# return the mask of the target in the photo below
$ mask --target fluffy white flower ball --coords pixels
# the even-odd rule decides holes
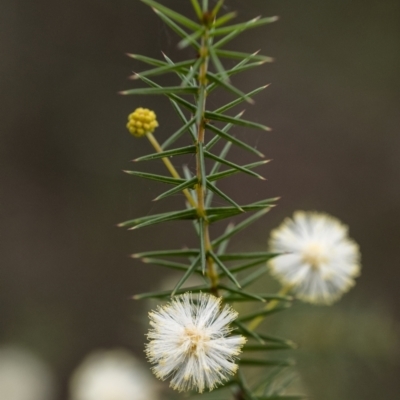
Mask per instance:
[[[160,380],[171,378],[171,387],[176,390],[181,391],[196,389],[201,393],[207,388],[211,390],[234,374],[238,368],[235,361],[246,339],[241,336],[229,336],[231,329],[229,325],[238,315],[229,305],[221,306],[221,299],[208,294],[199,294],[196,298],[188,293],[174,297],[171,303],[157,309],[149,314],[152,328],[148,334],[149,342],[146,349],[149,361],[154,364],[153,371]]]
[[[354,278],[360,274],[360,254],[357,244],[348,237],[348,228],[335,218],[322,213],[297,211],[294,215],[292,220],[288,218],[271,234],[270,247],[273,252],[286,253],[275,258],[269,262],[270,271],[283,285],[291,288],[299,298],[310,303],[323,304],[330,304],[340,298],[342,294],[351,288],[355,283]]]
[[[55,395],[54,392],[55,386],[53,376],[48,367],[39,359],[28,351],[21,348],[11,346],[0,348],[0,399],[5,400],[53,400]]]
[[[82,363],[76,370],[71,378],[70,387],[70,400],[158,400],[158,388],[148,371],[126,350],[119,349],[117,350],[107,350],[95,352],[86,357]]]

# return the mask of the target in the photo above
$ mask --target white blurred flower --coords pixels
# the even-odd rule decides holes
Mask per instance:
[[[152,328],[148,334],[149,342],[146,348],[146,352],[151,363],[155,364],[153,371],[158,378],[162,380],[172,377],[170,386],[175,390],[184,391],[196,389],[201,393],[207,388],[211,390],[234,374],[238,367],[234,362],[246,340],[243,336],[229,336],[231,329],[229,325],[237,316],[237,312],[227,305],[221,307],[221,299],[208,294],[199,294],[195,301],[189,292],[183,295],[174,297],[171,303],[159,308],[154,312],[149,313]]]
[[[2,347],[0,350],[0,399],[5,400],[52,400],[54,397],[54,388],[55,388],[53,376],[51,372],[43,362],[31,353],[21,348],[15,347]]]
[[[291,288],[299,298],[310,303],[323,304],[330,304],[340,298],[342,294],[351,288],[355,283],[354,278],[360,274],[360,254],[357,244],[347,237],[348,228],[335,218],[322,213],[297,211],[294,215],[292,220],[288,218],[271,234],[270,247],[272,251],[286,253],[273,259],[269,263],[271,274],[277,278],[283,285]]]
[[[151,375],[131,353],[125,350],[119,349],[115,350],[101,350],[93,353],[86,357],[82,363],[75,371],[71,379],[70,386],[70,400],[155,400],[159,398],[158,393],[158,386],[153,380]]]

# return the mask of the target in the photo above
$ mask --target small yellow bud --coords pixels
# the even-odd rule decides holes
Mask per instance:
[[[154,132],[155,128],[159,126],[156,118],[156,114],[152,111],[148,109],[140,107],[136,109],[133,113],[129,114],[128,119],[128,124],[126,125],[129,132],[136,137],[140,137],[150,133]]]

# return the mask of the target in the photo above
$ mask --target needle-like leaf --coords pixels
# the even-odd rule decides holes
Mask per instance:
[[[239,283],[236,279],[231,273],[227,267],[223,264],[221,260],[213,251],[209,251],[208,253],[216,263],[225,273],[228,278],[239,288],[241,288],[240,284]]]
[[[233,117],[222,114],[209,111],[205,111],[205,117],[211,120],[224,122],[247,127],[252,128],[260,129],[265,131],[269,131],[272,129],[262,124],[261,124],[250,121],[245,120],[238,118]]]
[[[186,180],[180,184],[156,197],[153,201],[157,201],[169,196],[173,195],[182,191],[185,189],[192,188],[197,182],[197,177],[195,177],[190,180]]]
[[[144,252],[133,254],[131,257],[136,259],[150,257],[192,257],[198,255],[200,250],[198,249],[179,249],[177,250],[160,250]]]
[[[191,265],[183,276],[179,281],[175,287],[171,294],[171,297],[173,297],[176,293],[186,281],[195,270],[197,267],[199,263],[201,257],[199,254],[194,260]]]
[[[181,179],[173,178],[161,175],[154,174],[137,171],[133,171],[125,170],[124,172],[130,175],[132,175],[147,179],[161,182],[169,184],[178,185],[184,182],[186,180]]]
[[[224,164],[232,168],[240,171],[247,174],[255,177],[262,180],[266,180],[262,176],[242,166],[241,166],[229,161],[215,155],[207,151],[204,152],[204,153],[206,157],[214,160],[220,162],[218,163]]]
[[[156,10],[158,10],[162,15],[167,16],[175,21],[188,28],[194,30],[198,30],[201,26],[184,16],[158,3],[152,0],[141,0],[141,1],[150,6]]]
[[[187,32],[184,30],[171,19],[164,14],[155,9],[154,10],[159,17],[176,33],[181,37],[189,40],[191,39]],[[199,44],[196,40],[192,39],[192,41],[190,41],[191,46],[192,46],[197,50],[201,49]]]
[[[161,145],[162,149],[166,149],[168,147],[181,137],[186,131],[188,131],[191,126],[196,122],[195,118],[193,118],[189,120],[189,121],[173,134]]]
[[[246,143],[223,131],[215,126],[211,124],[206,124],[207,128],[212,131],[226,140],[231,142],[237,146],[254,154],[258,155],[258,156],[263,158],[264,154],[259,151]]]
[[[145,161],[156,159],[164,158],[167,157],[171,157],[186,154],[195,153],[196,151],[196,146],[192,145],[191,146],[187,146],[170,150],[168,150],[158,153],[153,153],[149,155],[143,156],[133,160],[134,162]]]
[[[198,92],[198,88],[194,87],[187,87],[177,86],[175,87],[169,87],[147,88],[141,88],[125,90],[120,92],[120,94],[125,95],[159,95],[182,94],[194,94]],[[140,74],[136,74],[138,77],[138,79],[141,78]]]

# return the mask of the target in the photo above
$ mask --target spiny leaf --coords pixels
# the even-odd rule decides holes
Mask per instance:
[[[268,272],[267,268],[263,267],[262,267],[244,278],[241,282],[242,287],[244,288],[250,285],[256,281],[262,276],[266,274]]]
[[[237,12],[231,12],[222,16],[215,21],[214,26],[216,28],[225,24],[236,17],[237,16]]]
[[[191,2],[196,13],[200,21],[202,20],[203,16],[203,14],[199,2],[198,4],[198,0],[191,0]]]
[[[123,172],[128,173],[126,174],[137,176],[143,178],[161,182],[169,184],[178,185],[184,182],[186,180],[182,179],[179,179],[165,176],[161,175],[154,174],[137,171],[133,171],[125,170]]]
[[[206,187],[206,177],[205,160],[204,156],[203,143],[198,141],[197,150],[199,152],[199,156],[198,159],[200,166],[200,180],[199,184],[205,189]]]
[[[218,246],[217,255],[219,255],[224,254],[227,248],[229,243],[229,239],[228,239],[224,241]],[[226,228],[225,232],[229,232],[234,228],[234,224],[233,223],[229,223]]]
[[[149,298],[163,298],[170,297],[171,295],[171,289],[166,291],[151,292],[140,294],[134,295],[132,298],[136,300],[144,299]],[[176,291],[174,295],[177,295],[185,293],[189,291],[193,293],[204,292],[209,292],[210,290],[209,286],[201,285],[203,286],[197,286],[186,288],[181,289]]]
[[[186,180],[177,186],[167,191],[156,197],[153,201],[157,201],[169,196],[173,195],[188,188],[192,188],[197,182],[197,177],[195,177],[190,180]]]
[[[171,98],[169,99],[173,107],[177,113],[182,122],[186,125],[188,122],[183,112],[176,101]],[[189,131],[193,141],[196,141],[196,135],[195,130],[193,125],[189,126]],[[168,142],[168,138],[167,141],[163,143],[164,146],[166,142]]]
[[[164,222],[179,220],[188,220],[197,218],[197,214],[196,210],[192,209],[193,210],[186,210],[169,213],[168,214],[170,215],[164,215],[159,217],[155,216],[153,216],[155,217],[148,220],[130,228],[129,229],[129,230],[133,230],[152,225]]]
[[[278,20],[278,17],[274,16],[275,17],[271,17],[263,18],[257,17],[247,22],[236,24],[225,27],[219,28],[214,31],[214,36],[229,35],[235,32],[235,36],[229,38],[228,40],[230,40],[237,35],[246,30],[252,28],[258,27],[267,24],[272,23]],[[227,43],[228,42],[222,42],[225,38],[215,44],[216,49]]]
[[[158,10],[154,10],[159,17],[176,33],[183,38],[189,38],[188,33],[175,23],[172,19],[168,18],[165,14],[160,13]],[[201,49],[200,48],[200,45],[197,43],[198,42],[194,40],[189,43],[197,50]]]
[[[218,0],[218,1],[211,13],[213,17],[217,17],[216,16],[220,10],[224,2],[224,0]]]
[[[213,47],[211,45],[208,50],[209,50],[209,54],[214,66],[218,72],[221,77],[223,81],[225,81],[229,80],[229,78],[227,74]]]
[[[238,211],[243,212],[245,211],[236,203],[236,202],[223,192],[211,183],[212,182],[207,181],[207,188],[215,193],[238,209]]]
[[[235,169],[229,169],[218,173],[214,174],[208,176],[208,180],[212,182],[217,181],[223,178],[228,177],[235,174],[241,172]],[[244,165],[245,168],[250,169],[256,168],[256,167],[267,164],[271,160],[262,160],[264,161],[260,161]]]
[[[173,134],[161,145],[162,149],[164,149],[166,148],[175,142],[180,137],[196,122],[195,118],[193,118],[190,120],[178,130]]]
[[[282,344],[271,344],[259,345],[256,344],[252,345],[246,345],[243,347],[243,351],[269,351],[282,350],[293,349],[293,347],[288,345]]]
[[[240,318],[239,319],[240,322],[246,322],[251,320],[259,316],[265,316],[270,315],[287,309],[291,306],[289,305],[283,305],[285,306],[276,307],[273,309],[269,310],[265,309],[259,310],[250,314],[247,315]]]
[[[203,58],[199,58],[196,62],[190,69],[187,75],[183,76],[182,81],[182,86],[186,86],[188,84],[194,86],[196,86],[197,83],[196,82],[193,78],[194,78],[198,72],[198,71],[203,60],[201,59]],[[194,81],[194,83],[192,85],[191,80],[193,79]]]
[[[235,207],[210,207],[206,209],[209,221],[212,222],[216,222],[216,221],[240,214],[242,213]],[[240,207],[245,211],[256,211],[264,208],[267,206],[264,204],[259,204],[253,203],[255,204],[245,205]],[[270,205],[271,208],[274,205]]]
[[[241,365],[254,366],[291,366],[295,365],[294,361],[292,360],[275,360],[255,359],[245,359],[243,358],[239,360],[239,364]]]
[[[189,68],[186,68],[183,72],[176,70],[178,71],[175,71],[178,76],[181,80],[184,78],[184,74],[188,72]],[[169,65],[173,66],[174,64],[175,66],[175,62],[173,62],[164,52],[162,52],[163,56]],[[198,86],[196,85],[188,85],[194,87],[194,86]]]
[[[256,54],[252,54],[240,52],[224,50],[216,49],[218,50],[215,50],[216,54],[220,57],[238,59],[243,60],[241,59],[246,59],[246,58],[252,61],[271,62],[275,60],[271,57]]]
[[[227,142],[223,148],[219,156],[220,158],[224,159],[226,156],[232,144],[231,142]],[[207,208],[211,205],[214,193],[210,191],[207,194],[205,204]],[[211,176],[212,176],[216,173],[217,173],[221,165],[219,162],[215,162],[211,170],[210,175]],[[205,148],[210,149],[212,145],[212,142],[216,143],[220,138],[220,136],[216,136],[214,139],[216,138],[217,140],[213,140],[208,143],[205,147]]]
[[[180,280],[179,281],[175,287],[171,295],[172,298],[176,293],[186,281],[195,270],[197,267],[200,260],[201,254],[194,259],[194,260],[191,265]]]
[[[212,131],[226,140],[231,142],[241,148],[259,156],[260,157],[264,157],[264,154],[259,151],[246,143],[224,132],[220,129],[215,126],[210,124],[206,124],[207,128]]]
[[[167,216],[175,212],[164,212],[166,213],[162,213],[153,215],[149,215],[144,217],[140,217],[120,223],[116,226],[121,227],[128,227],[140,224],[140,223],[145,222],[152,219],[156,217]]]
[[[249,65],[248,61],[250,60],[244,59],[229,70],[226,71],[228,75],[228,76],[232,76],[236,74],[247,70],[252,68],[257,67],[263,64],[263,62],[250,63]],[[220,85],[216,82],[212,82],[214,83],[209,84],[207,88],[208,93],[210,93],[214,90]]]
[[[171,72],[186,72],[189,67],[193,65],[196,61],[197,60],[188,60],[182,62],[176,63],[172,65],[167,64],[156,68],[141,72],[140,73],[139,75],[143,77],[154,76],[163,74]],[[135,80],[140,78],[135,74],[133,75],[132,75],[131,79]]]
[[[220,114],[230,109],[243,102],[244,100],[243,98],[239,98],[215,110],[214,112]],[[246,97],[250,97],[249,98],[257,94],[268,87],[270,85],[265,85],[250,92],[246,94]]]
[[[272,129],[264,125],[257,123],[251,121],[243,120],[242,119],[224,115],[223,114],[207,111],[205,112],[205,118],[210,119],[215,121],[219,121],[247,127],[251,128],[260,129],[265,131],[269,131]]]
[[[238,170],[249,175],[253,176],[262,180],[266,180],[262,176],[248,169],[238,165],[234,163],[219,157],[207,151],[204,152],[204,153],[206,157],[207,157],[214,160],[220,162],[218,163],[224,164],[230,167]]]
[[[189,267],[189,265],[181,263],[174,262],[172,261],[155,258],[150,258],[144,257],[146,258],[141,259],[141,261],[147,264],[150,264],[164,267],[173,269],[178,270],[186,271]],[[199,272],[200,274],[200,271],[196,271]]]
[[[139,258],[152,257],[189,257],[196,256],[198,255],[200,250],[198,249],[179,249],[177,250],[162,250],[143,252],[134,254],[130,257],[137,259]]]
[[[229,253],[222,255],[221,256],[221,260],[227,261],[238,260],[242,260],[259,259],[263,258],[266,260],[268,260],[277,255],[277,253],[265,252],[244,252],[242,253]]]
[[[265,264],[266,262],[264,258],[260,259],[258,259],[241,265],[230,269],[232,273],[236,273],[244,270],[247,269],[257,266],[261,264]]]
[[[205,102],[204,102],[206,95],[206,87],[203,85],[201,85],[200,88],[198,95],[197,102],[199,106],[198,107],[195,113],[196,118],[196,122],[197,126],[200,126],[201,123],[203,118],[204,110],[204,106]]]
[[[217,85],[239,96],[243,101],[247,101],[248,103],[253,104],[254,102],[251,98],[247,97],[245,93],[241,91],[227,81],[227,78],[221,78],[215,74],[208,71],[206,75],[209,81],[213,82],[213,84]],[[210,89],[207,91],[210,92]],[[228,77],[228,74],[224,74],[227,75]]]
[[[245,336],[250,337],[262,344],[266,344],[265,343],[261,336],[257,333],[251,330],[250,330],[243,324],[240,321],[236,320],[232,322],[234,323],[232,324],[236,325]]]
[[[198,222],[198,233],[200,241],[200,250],[201,264],[201,268],[203,275],[205,275],[206,269],[206,251],[205,236],[204,238],[205,232],[205,227],[206,221],[202,217]]]
[[[231,293],[233,293],[247,299],[255,300],[260,301],[264,303],[266,302],[266,300],[259,296],[255,294],[243,291],[244,290],[237,290],[226,285],[220,284],[219,283],[219,287]],[[227,298],[226,296],[225,299]]]
[[[297,377],[296,374],[293,373],[287,376],[273,388],[273,393],[264,393],[271,396],[272,395],[278,396],[279,395],[283,394],[284,392],[292,383]]]
[[[120,94],[125,95],[169,95],[178,93],[187,94],[194,94],[198,92],[198,88],[194,87],[186,87],[178,86],[176,87],[170,87],[148,88],[140,88],[121,91]],[[143,77],[139,74],[136,74],[140,79]]]
[[[152,0],[141,0],[141,1],[159,11],[162,15],[167,16],[175,21],[188,28],[193,30],[197,30],[201,28],[201,26],[193,21],[182,15],[156,2]]]
[[[238,384],[240,388],[243,395],[243,398],[246,400],[256,400],[258,399],[254,396],[247,383],[243,373],[241,369],[239,369],[237,373],[238,377]]]
[[[166,65],[167,64],[163,61],[145,56],[141,55],[135,54],[126,53],[127,56],[131,58],[136,59],[143,62],[147,63],[147,64],[156,66],[161,67]]]
[[[196,40],[201,37],[204,33],[204,28],[203,28],[200,30],[196,31],[189,35],[185,38],[180,41],[177,46],[179,49],[183,49],[192,44],[193,43],[197,43]]]
[[[188,109],[189,111],[193,112],[197,109],[195,105],[178,96],[175,94],[167,92],[168,93],[164,93],[165,95],[171,99],[171,101],[174,101]],[[161,88],[163,87],[159,85],[153,81],[148,78],[144,77],[141,77],[139,74],[139,78],[150,86],[156,88]]]
[[[292,341],[269,335],[263,334],[260,333],[259,335],[266,341],[268,341],[278,343],[286,344],[290,345],[294,347],[297,347],[297,345],[293,342]]]
[[[260,389],[264,386],[264,391],[263,395],[268,396],[275,395],[272,390],[275,385],[273,383],[278,376],[284,372],[287,368],[287,367],[282,366],[280,367],[276,367],[269,372],[268,374],[264,375],[258,384],[253,387],[253,391],[257,392]]]
[[[225,273],[228,278],[239,288],[241,288],[240,284],[239,283],[236,279],[231,273],[228,269],[222,262],[218,256],[212,251],[207,252],[216,263]]]
[[[210,151],[213,146],[217,143],[219,142],[219,141],[222,137],[218,135],[215,135],[204,147],[205,150]],[[226,145],[225,146],[221,152],[220,156],[221,158],[225,158],[230,148],[230,143]],[[223,132],[226,133],[235,125],[231,124],[226,124],[222,129]],[[220,165],[219,163],[215,163],[213,167],[213,171],[216,166],[218,166],[217,170],[211,172],[213,173],[217,171],[219,169]],[[243,115],[244,111],[239,113],[236,117],[240,117]],[[227,150],[224,149],[227,148]]]
[[[179,155],[194,153],[196,152],[196,146],[192,145],[188,146],[187,146],[170,150],[168,150],[158,153],[153,153],[149,155],[143,156],[133,160],[135,162],[144,161],[163,158],[167,157],[171,157]]]
[[[230,232],[226,232],[216,239],[212,241],[212,246],[216,246],[228,238],[231,237],[236,234],[240,231],[246,228],[250,225],[255,222],[262,217],[268,212],[270,211],[270,208],[266,208],[254,214],[235,226]]]
[[[288,296],[284,296],[273,294],[258,293],[254,293],[252,294],[257,297],[253,298],[245,297],[237,295],[232,295],[226,296],[224,297],[227,302],[244,302],[257,300],[258,302],[261,299],[265,301],[277,300],[282,301],[293,301],[293,298]]]

